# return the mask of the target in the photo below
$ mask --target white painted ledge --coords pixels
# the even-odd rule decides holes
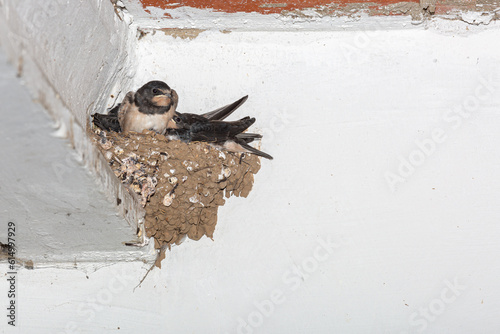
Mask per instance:
[[[83,193],[76,193],[72,199],[75,210],[66,210],[70,215],[59,223],[68,227],[64,228],[46,219],[36,220],[37,214],[33,213],[32,222],[27,217],[19,229],[41,230],[46,238],[33,238],[36,242],[28,241],[38,234],[26,235],[27,241],[18,255],[34,262],[36,267],[55,265],[67,267],[77,263],[151,260],[155,256],[150,246],[143,249],[126,248],[122,243],[136,239],[135,235],[143,220],[145,212],[137,203],[137,199],[118,181],[88,137],[89,115],[97,111],[102,112],[112,99],[110,95],[119,93],[114,91],[115,87],[122,87],[133,75],[135,65],[133,48],[129,43],[130,30],[127,23],[116,17],[112,3],[106,0],[72,3],[65,1],[57,1],[47,4],[34,1],[21,2],[5,0],[0,3],[0,43],[34,97],[51,115],[57,122],[59,136],[70,142],[75,154],[85,167],[93,172],[96,182],[80,185]],[[47,202],[45,209],[49,211],[71,191],[67,189],[54,188],[54,201]],[[53,164],[67,168],[68,155],[56,150]],[[48,164],[45,176],[46,182],[56,182],[55,175]],[[127,228],[121,219],[108,217],[118,212],[129,223]],[[42,147],[49,150],[58,143],[51,141]],[[81,234],[80,223],[86,223],[84,229],[92,235]],[[83,176],[65,174],[66,178],[75,177],[77,183]],[[93,188],[105,191],[106,196],[98,196]],[[52,245],[50,240],[63,247],[63,252]],[[37,165],[27,165],[24,174]],[[100,204],[93,209],[94,199]],[[38,210],[43,217],[43,205]],[[22,129],[23,124],[19,122],[15,125]],[[72,185],[65,179],[65,184]]]
[[[6,63],[5,55],[0,52],[0,99],[3,103],[0,112],[0,150],[2,154],[0,197],[0,217],[3,228],[0,232],[0,241],[7,243],[7,223],[12,221],[15,225],[16,258],[28,267],[41,268],[53,267],[62,268],[75,268],[90,270],[113,263],[125,261],[151,261],[155,256],[154,250],[149,247],[142,248],[125,246],[124,242],[136,240],[136,231],[122,218],[118,216],[115,206],[107,200],[100,186],[71,147],[69,142],[57,137],[62,132],[56,130],[53,122],[39,104],[35,103],[16,77],[15,69]]]

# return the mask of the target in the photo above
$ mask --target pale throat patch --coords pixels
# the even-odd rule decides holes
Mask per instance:
[[[167,106],[171,103],[171,99],[167,97],[164,95],[157,95],[159,96],[154,96],[152,99],[153,103],[158,106]]]

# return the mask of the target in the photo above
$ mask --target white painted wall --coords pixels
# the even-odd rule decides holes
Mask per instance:
[[[34,268],[76,268],[93,272],[97,268],[121,261],[154,261],[156,254],[151,243],[150,248],[128,247],[122,242],[136,240],[136,228],[132,228],[116,211],[116,203],[107,200],[95,175],[90,173],[84,164],[85,160],[79,158],[67,140],[62,140],[57,134],[62,131],[54,131],[54,123],[40,105],[33,98],[17,78],[15,69],[7,63],[5,55],[0,49],[0,100],[2,104],[0,108],[0,150],[3,162],[0,168],[0,222],[0,242],[5,243],[14,240],[18,262]],[[0,259],[4,259],[4,254],[0,252]]]
[[[500,156],[496,143],[500,140],[500,31],[497,23],[479,27],[437,19],[426,26],[379,31],[233,32],[225,35],[216,31],[203,32],[194,40],[176,39],[158,32],[144,37],[137,44],[138,69],[131,86],[135,87],[152,78],[164,79],[180,93],[180,111],[202,112],[248,94],[250,98],[234,117],[252,115],[258,119],[254,129],[264,134],[262,149],[275,157],[274,161],[264,161],[248,199],[230,199],[220,211],[214,240],[188,241],[168,252],[160,270],[152,271],[139,289],[132,290],[146,270],[146,266],[135,263],[113,265],[91,274],[65,270],[21,271],[19,281],[19,333],[98,333],[120,329],[124,333],[153,331],[187,333],[448,333],[497,333],[500,308],[499,267],[500,212],[497,208]],[[393,188],[387,180],[388,173],[398,174],[402,160],[418,162]],[[427,154],[419,152],[419,143],[432,141]],[[6,291],[6,281],[0,281],[0,291]]]
[[[500,263],[497,257],[500,213],[495,203],[500,188],[497,150],[500,103],[500,53],[498,25],[479,30],[456,23],[453,27],[436,23],[434,28],[384,31],[258,33],[254,32],[205,32],[190,42],[158,34],[141,39],[136,83],[163,74],[181,97],[180,110],[203,111],[250,93],[250,98],[233,118],[249,115],[257,117],[256,129],[264,134],[262,149],[274,155],[275,161],[264,161],[249,199],[232,200],[222,208],[214,242],[190,243],[172,252],[166,259],[168,296],[176,295],[184,306],[178,311],[176,302],[164,307],[167,323],[178,331],[198,332],[207,324],[211,332],[238,332],[239,318],[255,325],[255,333],[399,332],[466,333],[475,331],[496,332],[499,324],[491,320],[500,310],[496,279]],[[269,299],[279,290],[285,295],[259,326],[256,304]],[[388,183],[387,176],[399,173],[400,159],[416,161],[410,176],[403,175],[404,182]],[[194,316],[202,320],[192,325],[173,325],[178,314]],[[334,244],[331,254],[320,249],[330,239]],[[419,153],[419,142],[427,146],[428,154]],[[240,333],[252,332],[248,327]]]
[[[80,125],[85,128],[87,124],[87,114],[104,109],[109,97],[102,94],[104,88],[106,92],[112,90],[118,79],[122,84],[127,82],[134,73],[130,68],[136,61],[128,43],[129,33],[127,21],[122,21],[114,12],[114,8],[109,0],[76,1],[56,0],[44,3],[34,0],[23,1],[9,0],[2,0],[2,28],[4,32],[0,39],[3,46],[15,62],[19,61],[18,57],[26,56],[34,59],[35,64],[57,92],[65,105],[75,116]]]
[[[125,218],[134,232],[143,221],[144,211],[137,204],[137,199],[130,195],[117,179],[109,168],[107,162],[93,145],[86,132],[90,122],[90,115],[96,112],[103,112],[122,94],[120,89],[126,89],[133,77],[136,65],[134,46],[136,30],[128,28],[133,19],[125,12],[118,16],[112,3],[107,0],[102,0],[73,2],[64,0],[53,0],[52,2],[0,0],[0,44],[32,93],[34,99],[46,108],[56,122],[58,135],[69,140],[79,157],[93,173],[105,192],[109,201],[115,204],[118,197],[122,203],[116,210]]]

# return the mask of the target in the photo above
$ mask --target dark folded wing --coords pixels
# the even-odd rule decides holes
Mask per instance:
[[[268,159],[273,160],[273,157],[270,155],[264,152],[252,147],[242,140],[237,140],[236,142],[244,149],[248,151],[250,153],[263,157]]]
[[[119,123],[118,118],[116,114],[100,114],[96,113],[92,115],[93,119],[93,124],[103,130],[108,131],[121,132],[121,127]]]
[[[255,118],[246,117],[240,120],[232,122],[218,121],[214,121],[199,123],[195,123],[191,125],[190,129],[191,131],[192,141],[202,141],[219,143],[234,138],[239,134],[244,131],[255,122]]]
[[[252,142],[256,139],[261,139],[262,137],[262,135],[253,133],[241,133],[237,135],[236,134],[236,138],[242,140],[248,144],[248,143]]]
[[[238,108],[248,99],[248,95],[247,95],[232,103],[201,115],[202,116],[210,120],[223,120],[229,116],[231,114]]]

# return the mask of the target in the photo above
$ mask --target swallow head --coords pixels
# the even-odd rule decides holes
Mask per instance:
[[[135,94],[135,102],[139,108],[140,111],[147,114],[162,114],[173,110],[177,107],[178,99],[178,94],[165,83],[161,81],[150,81],[141,87]]]
[[[174,129],[187,129],[186,123],[183,120],[180,113],[175,113],[169,122],[167,126],[167,128]]]

